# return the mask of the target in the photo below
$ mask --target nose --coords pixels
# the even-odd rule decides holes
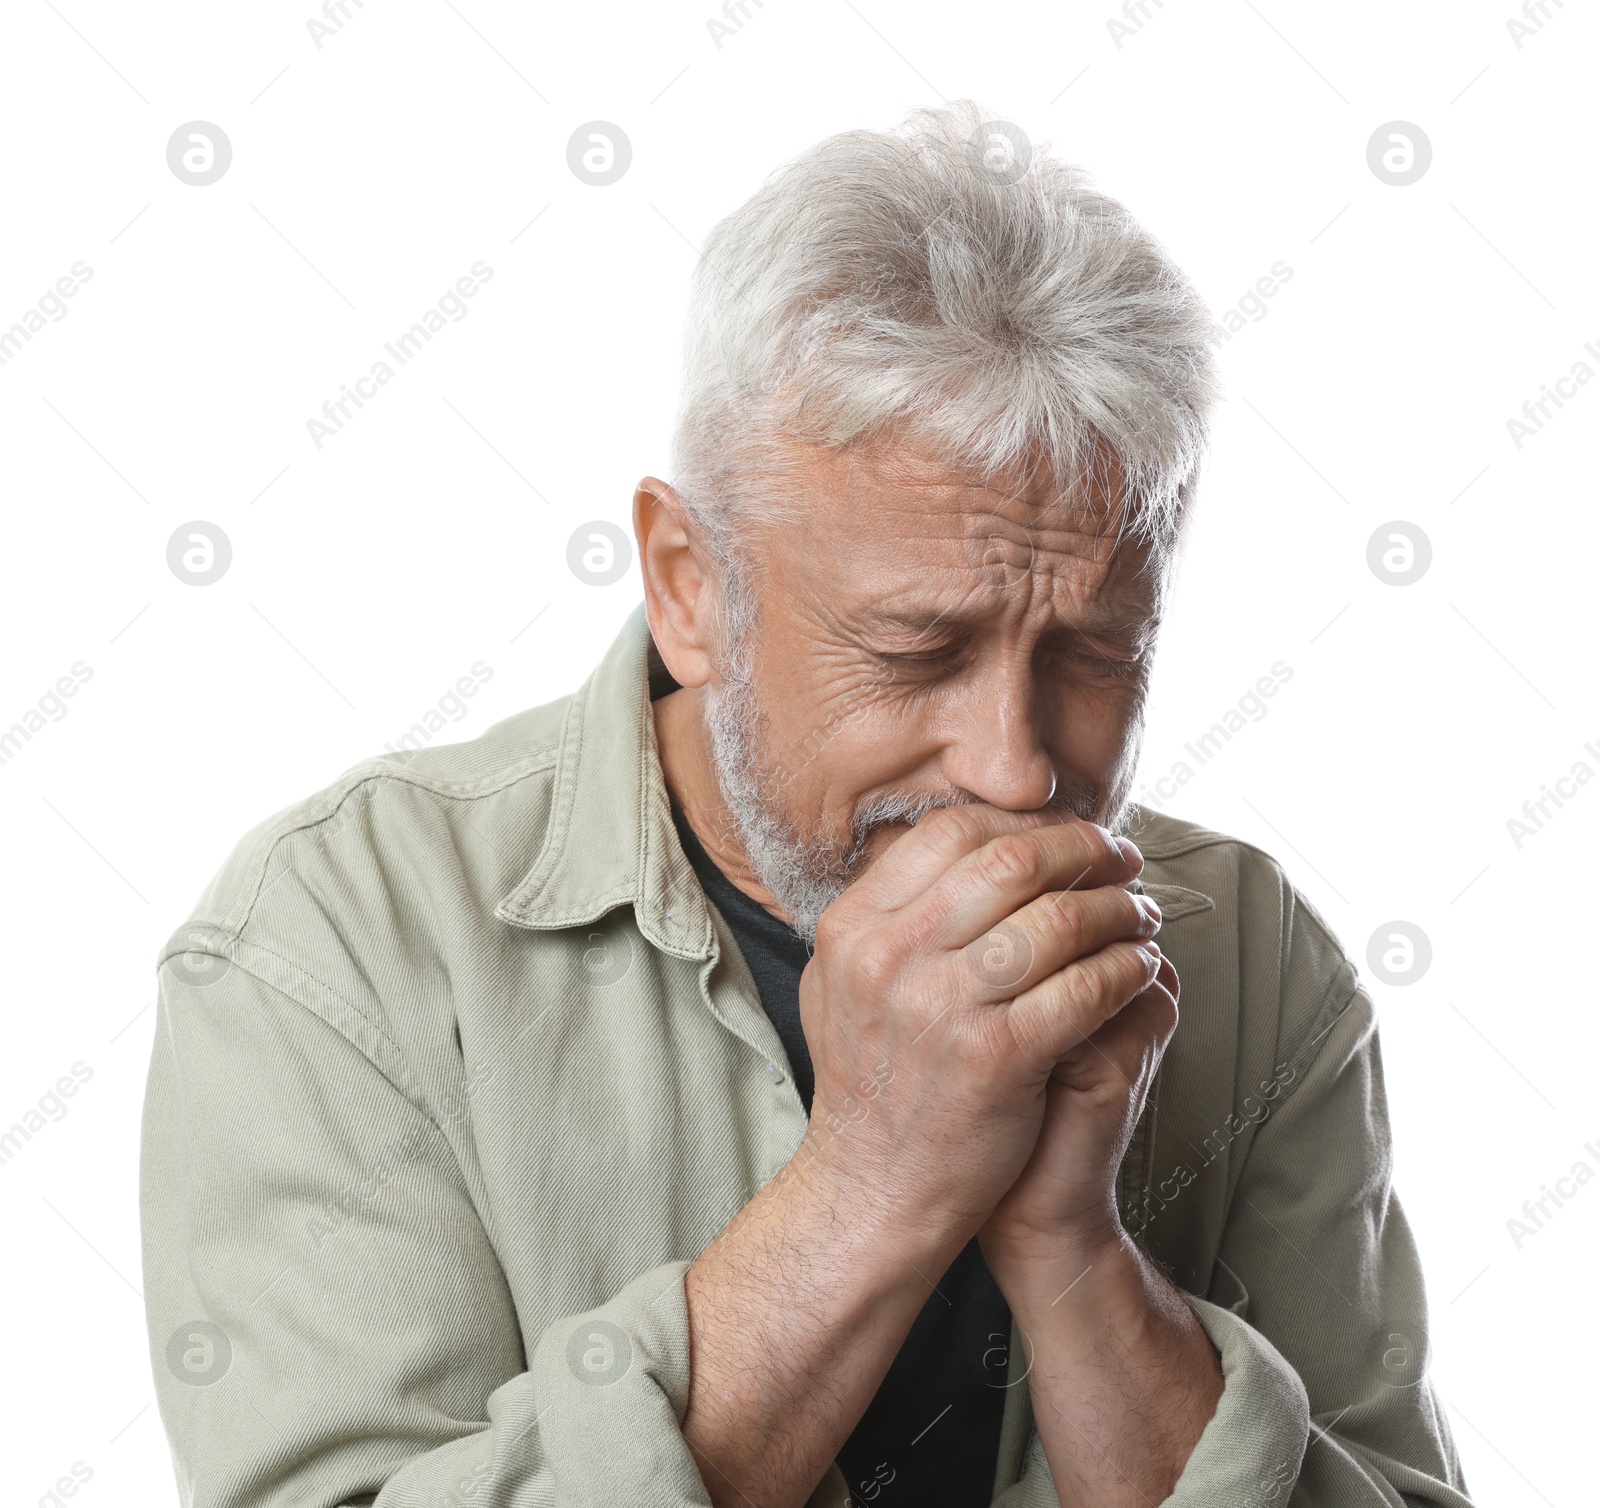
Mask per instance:
[[[1053,762],[1041,736],[1041,715],[1030,670],[1024,665],[1012,665],[971,681],[960,706],[952,711],[948,740],[942,755],[942,772],[950,782],[980,800],[1005,810],[1028,811],[1044,807],[1055,792],[1057,780]]]

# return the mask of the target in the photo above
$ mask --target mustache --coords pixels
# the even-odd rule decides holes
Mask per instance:
[[[957,792],[889,792],[867,799],[858,806],[853,818],[851,848],[847,868],[853,869],[871,835],[883,827],[900,824],[915,825],[932,811],[978,802],[979,798]],[[1098,788],[1089,781],[1058,782],[1057,789],[1040,810],[1065,810],[1086,821],[1093,821],[1099,800]]]

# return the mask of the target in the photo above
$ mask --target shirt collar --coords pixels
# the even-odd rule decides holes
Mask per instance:
[[[495,908],[497,918],[531,928],[564,928],[588,924],[621,904],[632,904],[639,931],[650,943],[672,955],[704,960],[715,950],[713,926],[703,892],[677,838],[658,752],[650,703],[650,679],[665,672],[642,601],[632,611],[605,656],[568,703],[559,736],[550,815],[537,857],[516,887]]]

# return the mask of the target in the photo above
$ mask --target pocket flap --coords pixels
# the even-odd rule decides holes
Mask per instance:
[[[1216,909],[1216,902],[1209,896],[1196,890],[1178,885],[1155,882],[1147,883],[1140,877],[1131,882],[1128,888],[1133,892],[1149,895],[1161,909],[1163,924],[1188,915]]]

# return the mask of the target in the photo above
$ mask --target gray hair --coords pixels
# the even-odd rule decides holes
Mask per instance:
[[[1164,548],[1176,539],[1201,463],[1217,388],[1207,307],[1163,247],[1076,168],[965,100],[947,108],[916,111],[894,132],[852,130],[827,138],[775,171],[759,191],[711,230],[692,282],[680,413],[672,445],[673,485],[726,566],[738,566],[740,521],[778,520],[798,502],[787,487],[779,441],[784,437],[837,449],[890,438],[915,444],[960,474],[985,481],[1039,463],[1059,494],[1103,473],[1110,451],[1126,484],[1118,531]],[[1008,168],[993,170],[1003,137],[1021,146]],[[743,506],[758,496],[758,519]]]

